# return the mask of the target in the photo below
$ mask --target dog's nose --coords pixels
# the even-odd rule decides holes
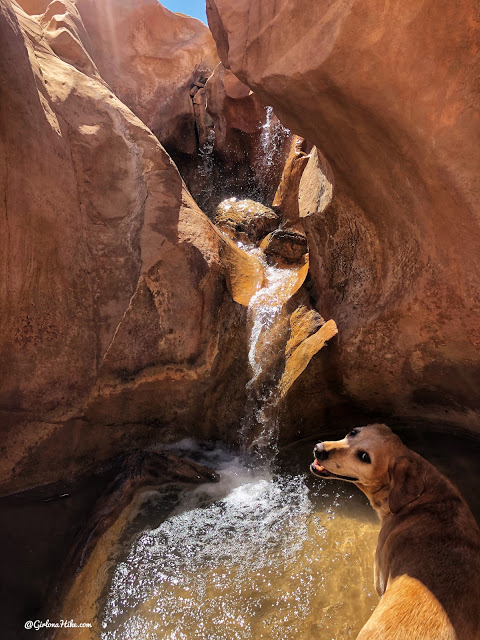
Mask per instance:
[[[317,460],[326,460],[328,457],[328,451],[325,450],[324,447],[323,443],[319,443],[315,445],[314,451],[314,455]]]

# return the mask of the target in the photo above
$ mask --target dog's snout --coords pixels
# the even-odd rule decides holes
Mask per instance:
[[[315,446],[314,451],[314,455],[317,460],[321,460],[322,461],[327,459],[328,457],[328,451],[325,450],[323,443],[319,443]]]

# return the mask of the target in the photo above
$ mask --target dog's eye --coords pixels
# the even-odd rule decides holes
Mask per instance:
[[[352,437],[356,436],[358,433],[358,429],[354,428],[355,429],[352,429],[348,435]]]
[[[371,463],[371,461],[370,457],[368,453],[364,451],[359,451],[357,454],[358,457],[362,462],[367,463]]]

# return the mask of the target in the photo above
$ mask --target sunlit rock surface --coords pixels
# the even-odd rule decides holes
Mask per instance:
[[[131,112],[99,75],[103,60],[94,56],[98,24],[89,38],[89,21],[79,16],[85,3],[53,2],[42,17],[43,4],[29,3],[30,16],[9,0],[2,0],[0,7],[1,42],[0,75],[2,89],[0,188],[1,267],[0,294],[2,457],[0,468],[0,491],[7,492],[62,478],[84,469],[109,456],[152,438],[175,437],[191,429],[215,431],[218,417],[221,431],[227,437],[232,423],[218,404],[233,408],[238,400],[235,385],[229,387],[231,366],[243,394],[241,352],[243,307],[234,303],[225,286],[217,231],[190,197],[174,164],[151,131]],[[66,12],[60,23],[70,32],[68,50],[56,46],[53,28],[58,10]],[[145,11],[144,29],[151,11],[180,24],[156,3],[146,0],[134,6]],[[133,3],[123,2],[117,12],[122,13]]]
[[[296,224],[299,220],[299,212],[298,193],[301,178],[310,156],[311,146],[305,139],[299,136],[294,136],[292,140],[290,148],[283,171],[280,183],[277,189],[272,205],[273,208],[280,213],[285,223],[290,224]]]
[[[258,97],[231,72],[220,63],[216,68],[206,84],[207,102],[207,109],[215,124],[215,148],[229,161],[241,161],[246,153],[250,153],[254,139],[244,134],[255,134],[260,135],[261,127],[265,118],[265,110]]]
[[[264,0],[259,11],[251,11],[251,3],[228,0],[207,0],[207,13],[223,64],[275,110],[285,124],[319,148],[330,164],[322,173],[334,175],[334,196],[318,188],[314,190],[320,206],[306,225],[311,255],[311,271],[319,312],[337,319],[341,337],[331,362],[336,388],[363,412],[450,421],[478,430],[480,352],[478,324],[480,283],[478,203],[479,196],[480,122],[478,115],[478,60],[475,56],[480,26],[477,2],[470,0],[459,4],[409,0],[397,6],[373,0],[358,0],[342,3]],[[308,395],[309,408],[299,420],[317,421],[315,395]]]
[[[259,202],[247,199],[245,200],[239,200],[236,198],[230,198],[221,202],[217,207],[214,218],[214,221],[217,226],[231,236],[245,242],[255,242],[263,238],[277,227],[280,221],[279,217],[273,210]]]
[[[158,0],[102,0],[98,3],[87,0],[76,0],[76,5],[88,34],[87,48],[96,62],[99,72],[115,93],[153,132],[164,146],[171,150],[192,153],[198,149],[198,136],[196,132],[194,106],[190,90],[196,81],[206,81],[219,61],[214,41],[209,30],[201,21],[182,14],[177,14],[163,7]]]

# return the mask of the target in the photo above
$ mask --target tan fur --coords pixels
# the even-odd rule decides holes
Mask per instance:
[[[317,447],[328,453],[328,457],[315,465],[312,471],[320,476],[322,466],[327,472],[354,478],[354,483],[366,494],[382,523],[375,558],[375,586],[381,598],[378,606],[359,634],[358,640],[480,640],[480,530],[468,506],[454,485],[423,458],[407,448],[387,426],[375,424],[358,429],[356,435],[347,435],[343,440],[320,443]],[[368,452],[372,463],[361,462],[358,452]]]
[[[402,575],[392,580],[381,599],[373,614],[364,626],[356,640],[385,640],[392,637],[398,640],[412,640],[416,638],[427,640],[456,640],[457,637],[446,613],[442,606],[425,585],[417,579]],[[418,635],[425,633],[424,629],[428,629],[428,635]]]

